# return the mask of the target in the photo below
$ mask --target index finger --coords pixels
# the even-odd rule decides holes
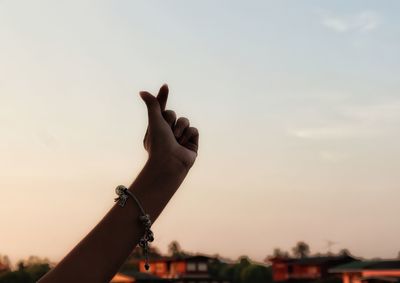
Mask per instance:
[[[160,105],[161,111],[163,112],[165,110],[168,97],[169,89],[167,84],[163,84],[161,87],[157,96],[157,99]]]

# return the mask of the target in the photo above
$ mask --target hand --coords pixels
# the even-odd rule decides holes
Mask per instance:
[[[145,91],[141,91],[140,95],[147,107],[148,113],[148,127],[143,141],[145,149],[148,151],[150,159],[156,160],[156,162],[162,162],[166,160],[178,161],[185,169],[189,170],[194,163],[197,156],[199,135],[198,130],[190,126],[189,119],[182,117],[176,120],[176,115],[174,111],[170,110],[165,110],[169,91],[168,87],[165,83],[160,89],[157,98]]]

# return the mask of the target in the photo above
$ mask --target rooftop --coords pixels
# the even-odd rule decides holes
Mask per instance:
[[[345,264],[341,265],[338,266],[329,270],[329,271],[333,273],[350,272],[355,272],[365,270],[392,270],[399,269],[400,271],[400,260],[371,260],[369,261],[358,261]]]
[[[218,258],[200,254],[195,254],[197,255],[193,255],[173,256],[165,256],[150,258],[149,260],[150,262],[165,261],[182,261],[180,260],[189,261],[202,261],[221,260]]]
[[[282,262],[286,263],[290,265],[294,264],[299,265],[315,265],[329,263],[333,262],[348,261],[357,261],[357,259],[347,254],[341,254],[343,255],[325,256],[315,256],[300,258],[271,258],[270,261],[273,262]]]

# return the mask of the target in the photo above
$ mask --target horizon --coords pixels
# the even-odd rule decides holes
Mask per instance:
[[[283,255],[276,255],[272,254],[266,256],[264,260],[260,261],[254,259],[244,254],[239,256],[238,258],[233,258],[229,257],[216,253],[205,253],[197,251],[188,251],[181,248],[178,242],[179,252],[182,254],[178,256],[171,254],[171,251],[162,252],[157,246],[151,245],[152,252],[157,254],[163,258],[187,257],[200,256],[204,256],[212,258],[216,258],[226,263],[231,264],[238,263],[241,259],[246,258],[253,264],[269,266],[272,264],[270,259],[277,258],[297,259],[310,258],[333,257],[344,255],[348,255],[356,260],[365,261],[372,261],[376,260],[383,261],[400,261],[399,257],[393,258],[382,258],[378,257],[370,258],[366,258],[355,255],[351,253],[351,251],[344,249],[336,253],[329,251],[325,253],[316,252],[312,253],[311,252],[304,257],[300,257],[293,252],[294,246],[289,251],[278,249],[281,252],[286,253]],[[10,267],[13,269],[17,268],[18,263],[31,260],[32,257],[40,261],[47,262],[51,265],[55,265],[59,262],[52,261],[47,258],[43,257],[39,255],[32,255],[27,258],[19,259],[14,262],[10,260]],[[158,260],[158,257],[153,255],[154,256],[150,256],[150,261],[154,260]],[[141,248],[135,247],[130,256],[135,253]],[[144,260],[144,256],[141,256],[140,260]],[[0,253],[0,256],[4,256],[8,256]]]
[[[115,186],[131,184],[147,159],[142,143],[147,124],[146,109],[138,94],[141,89],[155,93],[164,82],[169,85],[170,95],[167,107],[175,110],[178,116],[187,116],[200,132],[199,157],[185,181],[154,224],[155,244],[163,253],[171,241],[176,240],[186,249],[236,258],[244,254],[260,262],[277,247],[288,251],[299,241],[309,242],[312,253],[348,249],[353,254],[366,258],[396,258],[400,249],[398,215],[400,152],[400,85],[397,76],[400,68],[398,2],[351,1],[319,2],[228,1],[192,3],[177,0],[166,3],[161,1],[58,1],[43,0],[40,5],[35,2],[0,1],[0,112],[1,138],[0,254],[8,255],[12,261],[35,255],[58,262],[90,231],[113,205]]]

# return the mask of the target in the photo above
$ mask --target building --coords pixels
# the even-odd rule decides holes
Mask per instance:
[[[192,256],[170,257],[161,257],[156,259],[150,260],[150,269],[147,271],[144,266],[145,262],[143,259],[139,263],[139,271],[142,273],[149,273],[158,277],[169,280],[171,282],[180,282],[184,283],[186,282],[217,283],[229,283],[231,281],[214,278],[210,275],[209,268],[211,263],[220,259],[203,255],[194,255]]]
[[[162,282],[164,283],[171,282],[170,280],[161,278],[157,276],[151,274],[140,272],[135,271],[131,271],[125,272],[127,271],[123,272],[120,272],[115,275],[110,282],[111,283],[155,283]]]
[[[272,264],[273,281],[278,282],[294,282],[307,281],[327,278],[335,276],[335,274],[327,272],[332,268],[350,262],[356,261],[356,259],[347,254],[342,254],[335,256],[317,256],[301,258],[288,258],[278,257],[270,258],[269,260]]]
[[[400,260],[374,260],[372,261],[362,261],[354,262],[338,266],[333,268],[328,271],[332,273],[341,275],[343,283],[372,283],[395,282],[400,282]]]
[[[1,262],[0,263],[0,273],[5,272],[11,271],[10,270],[10,269],[9,265],[5,264]]]
[[[137,282],[135,278],[121,273],[117,273],[112,279],[110,282],[111,283],[133,283]]]

